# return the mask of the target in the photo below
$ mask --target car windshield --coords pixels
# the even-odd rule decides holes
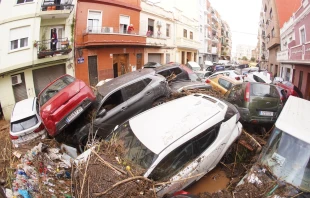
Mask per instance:
[[[255,96],[266,97],[278,98],[279,96],[275,87],[269,85],[263,84],[252,84],[251,87],[252,85],[251,92],[251,96]]]
[[[132,131],[131,127],[130,126],[129,121],[128,121],[118,127],[114,132],[116,138],[122,145],[123,143],[124,151],[124,158],[145,169],[148,169],[156,159],[158,156],[150,150],[142,143],[140,141],[135,135]]]
[[[199,81],[200,83],[202,81],[200,77],[197,77],[199,76],[195,73],[189,73],[189,77],[191,81],[195,82]]]
[[[63,76],[48,87],[41,93],[39,97],[40,99],[40,106],[44,105],[47,102],[55,95],[60,91],[66,87],[73,82],[74,82],[75,78],[74,78],[70,76]]]
[[[301,190],[310,191],[310,161],[309,163],[310,156],[310,144],[307,143],[290,135],[287,133],[277,128],[275,128],[272,133],[267,145],[263,151],[261,159],[261,163],[269,167],[269,168],[273,174],[291,184],[301,189]]]
[[[28,117],[24,119],[16,121],[11,123],[11,131],[14,132],[19,132],[30,128],[34,126],[38,123],[38,119],[37,119],[36,115],[35,115]]]

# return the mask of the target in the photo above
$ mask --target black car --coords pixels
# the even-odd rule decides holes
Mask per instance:
[[[75,139],[78,140],[79,150],[82,150],[88,139],[88,135],[90,131],[99,137],[104,138],[109,135],[116,125],[120,124],[132,117],[156,105],[157,103],[170,95],[170,89],[165,78],[161,75],[157,75],[153,69],[142,69],[137,71],[131,72],[111,80],[97,88],[97,100],[98,104],[95,110],[93,121],[76,130]]]
[[[162,66],[154,68],[154,69],[156,73],[161,75],[165,77],[166,78],[171,78],[168,80],[173,81],[186,80],[190,80],[190,78],[188,72],[183,69],[181,65],[182,64],[167,64]]]
[[[159,64],[161,63],[155,62],[147,62],[144,66],[143,64],[143,68],[155,68],[163,65]]]

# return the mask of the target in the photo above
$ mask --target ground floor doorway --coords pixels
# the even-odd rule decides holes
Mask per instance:
[[[129,55],[127,54],[113,54],[113,66],[114,78],[115,78],[122,75],[127,73],[131,71],[129,67]]]

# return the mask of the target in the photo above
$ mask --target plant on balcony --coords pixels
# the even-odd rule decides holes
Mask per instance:
[[[33,47],[37,47],[38,44],[36,40],[35,40],[33,44]]]
[[[75,21],[75,17],[73,17],[72,22],[70,26],[71,26],[71,39],[70,40],[72,44],[74,40],[74,35],[75,23],[76,19]]]

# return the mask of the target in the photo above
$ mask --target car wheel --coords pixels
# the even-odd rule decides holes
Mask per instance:
[[[152,107],[155,107],[160,105],[166,102],[166,98],[160,98],[156,100],[152,103]]]
[[[87,136],[83,136],[80,140],[78,145],[77,148],[80,153],[82,153],[86,150],[84,149],[87,148],[87,144],[90,144],[88,140],[89,140],[88,134]],[[100,141],[100,137],[97,136],[93,139],[95,139],[95,141]]]

